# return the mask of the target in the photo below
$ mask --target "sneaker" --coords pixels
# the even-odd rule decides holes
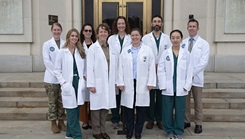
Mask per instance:
[[[174,139],[174,138],[173,134],[169,134],[167,137],[167,139]]]
[[[74,138],[70,137],[65,136],[65,139],[72,139]]]
[[[176,139],[184,139],[182,135],[176,135]]]
[[[118,129],[119,127],[119,123],[113,123],[112,125],[113,129]]]

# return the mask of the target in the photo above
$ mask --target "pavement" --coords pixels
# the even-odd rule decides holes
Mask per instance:
[[[0,139],[30,139],[34,138],[35,139],[64,139],[65,137],[65,132],[63,132],[56,134],[52,134],[52,133],[50,129],[50,122],[48,121],[0,121]],[[192,127],[185,129],[184,139],[244,139],[245,137],[245,125],[244,123],[216,122],[206,122],[204,123],[203,124],[203,132],[200,134],[196,134],[193,132],[194,128],[194,123],[192,123]],[[142,139],[164,139],[166,138],[166,134],[163,130],[159,130],[156,126],[153,129],[149,130],[144,127],[142,135]],[[107,121],[106,125],[107,133],[110,135],[111,139],[125,139],[125,135],[117,135],[117,130],[112,128],[111,126],[111,122]],[[91,129],[87,130],[82,130],[83,139],[93,139]]]
[[[52,134],[50,127],[50,121],[26,121],[24,120],[20,121],[16,121],[0,120],[0,139],[33,139],[31,138],[40,139],[65,139],[65,131],[58,134]],[[194,134],[194,122],[191,127],[185,130],[184,138],[187,139],[245,139],[245,122],[203,122],[203,132],[200,134]],[[216,87],[229,88],[232,84],[232,87],[245,88],[245,73],[223,73],[205,72],[205,82],[207,86],[212,85],[216,85]],[[38,83],[43,81],[43,72],[34,72],[32,73],[0,73],[0,82],[36,82]],[[156,126],[151,130],[149,130],[144,127],[142,135],[142,139],[162,139],[166,138],[166,134],[163,130],[159,130]],[[111,127],[111,122],[107,121],[106,125],[107,133],[110,135],[111,139],[125,139],[125,135],[117,135],[117,131]],[[93,139],[91,130],[82,130],[83,139]],[[1,85],[4,86],[4,84]]]

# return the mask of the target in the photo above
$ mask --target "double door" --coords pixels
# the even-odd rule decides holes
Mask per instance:
[[[146,33],[150,31],[151,13],[151,1],[149,0],[98,0],[94,2],[94,7],[98,6],[98,9],[94,8],[95,26],[96,26],[101,23],[106,23],[111,27],[114,20],[117,16],[125,16],[128,21],[130,25],[131,29],[136,27],[140,29],[144,33]]]

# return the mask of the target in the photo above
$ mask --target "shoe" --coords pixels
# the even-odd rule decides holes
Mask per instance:
[[[95,134],[92,136],[96,139],[103,139],[105,138],[101,135],[103,134]]]
[[[188,128],[192,125],[190,123],[184,123],[184,129]]]
[[[52,120],[51,123],[51,131],[54,133],[52,134],[60,133],[60,130],[57,125],[56,120]]]
[[[89,125],[87,123],[83,123],[82,126],[83,129],[85,130],[89,129]]]
[[[119,127],[119,123],[113,123],[112,125],[113,129],[118,129]]]
[[[103,139],[110,139],[109,135],[106,133],[102,133]]]
[[[66,125],[65,125],[63,120],[59,120],[58,124],[58,128],[63,131],[66,131]]]
[[[72,139],[74,138],[70,137],[65,136],[65,139]]]
[[[162,123],[161,122],[157,122],[157,124],[156,124],[161,131],[163,128]]]
[[[175,139],[184,139],[182,135],[177,135],[176,134]]]
[[[194,132],[197,134],[202,133],[202,125],[196,125],[195,128]]]
[[[146,129],[152,129],[154,125],[154,123],[152,122],[148,122],[146,125]]]
[[[135,134],[135,139],[141,139],[141,135],[139,134]]]
[[[167,139],[174,139],[174,138],[173,134],[168,134]]]

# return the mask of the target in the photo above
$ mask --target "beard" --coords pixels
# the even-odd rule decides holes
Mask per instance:
[[[153,27],[154,32],[155,31],[157,31],[161,30],[161,26],[156,25],[156,26]]]

